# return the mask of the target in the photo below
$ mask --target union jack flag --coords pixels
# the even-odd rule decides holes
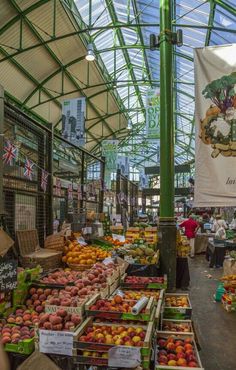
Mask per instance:
[[[4,145],[4,150],[3,159],[4,163],[9,164],[11,167],[13,164],[13,160],[16,159],[17,155],[17,148],[8,140],[5,146]]]
[[[41,176],[41,188],[42,188],[44,192],[46,192],[48,180],[49,173],[46,171],[42,169]]]
[[[28,178],[28,179],[32,181],[33,170],[34,164],[31,160],[27,159],[25,160],[24,171],[24,176]]]
[[[73,200],[73,187],[72,183],[69,183],[68,186],[68,198],[69,200]]]
[[[61,180],[58,178],[56,178],[56,194],[57,196],[61,196]]]

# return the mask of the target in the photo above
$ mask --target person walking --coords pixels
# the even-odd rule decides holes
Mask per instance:
[[[194,219],[194,215],[190,215],[188,219],[182,222],[179,226],[180,228],[184,228],[184,233],[187,238],[188,238],[190,245],[190,257],[193,258],[194,258],[195,250],[195,245],[194,247],[196,233],[200,226]]]

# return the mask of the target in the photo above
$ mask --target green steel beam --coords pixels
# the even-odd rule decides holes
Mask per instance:
[[[105,3],[109,12],[113,24],[116,24],[118,21],[117,15],[115,9],[114,4],[108,0],[105,0]],[[130,75],[134,82],[136,81],[136,77],[134,72],[128,51],[124,49],[123,52],[124,58],[128,67],[130,68]],[[123,34],[120,28],[118,28],[117,31],[117,35],[119,42],[122,45],[126,45]],[[137,86],[135,84],[135,88],[137,95],[141,107],[145,108],[144,105],[143,101],[141,97],[140,92]]]
[[[160,202],[160,218],[170,218],[174,217],[174,137],[173,114],[173,97],[172,74],[172,49],[173,47],[170,41],[171,23],[171,4],[172,0],[160,0],[160,32],[161,36],[160,45],[160,165],[161,169],[160,176],[160,187],[161,191]]]
[[[143,56],[145,64],[148,77],[150,84],[151,86],[152,84],[152,77],[151,70],[150,70],[147,56],[146,52],[143,48]],[[137,2],[136,0],[132,0],[133,9],[134,13],[134,16],[137,21],[138,24],[140,23],[140,13],[137,6]],[[139,37],[140,40],[143,47],[144,49],[144,40],[142,32],[141,27],[138,25],[137,30]],[[149,45],[148,46],[150,49]]]
[[[233,15],[235,16],[236,14],[236,8],[228,4],[224,1],[220,0],[214,0],[215,5],[218,5],[224,9],[229,12]],[[229,33],[230,31],[230,30],[226,28],[228,31]],[[208,0],[210,1],[212,0]]]
[[[210,11],[209,15],[208,24],[209,27],[206,34],[205,45],[205,46],[209,46],[212,30],[212,28],[214,24],[214,20],[215,14],[216,4],[214,0],[210,0]]]

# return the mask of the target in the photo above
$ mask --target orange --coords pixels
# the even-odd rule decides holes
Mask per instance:
[[[80,260],[80,264],[84,265],[85,263],[86,265],[86,260],[82,259]]]
[[[68,263],[73,263],[73,258],[71,257],[70,256],[67,260]]]
[[[67,256],[63,256],[62,259],[63,262],[66,262],[67,260]]]

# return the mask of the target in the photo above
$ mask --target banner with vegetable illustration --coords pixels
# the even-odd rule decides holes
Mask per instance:
[[[196,172],[195,177],[194,206],[200,207],[213,206],[236,206],[236,56],[236,44],[231,45],[208,47],[195,50],[194,60],[195,64],[195,91],[196,95],[195,114],[196,138],[195,163]]]

